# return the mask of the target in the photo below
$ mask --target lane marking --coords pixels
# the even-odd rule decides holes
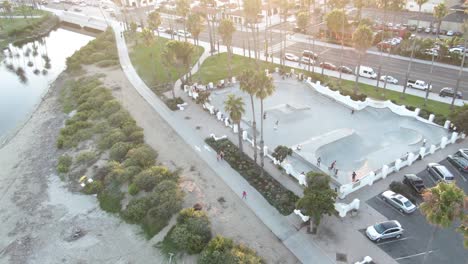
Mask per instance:
[[[322,55],[331,50],[330,48],[327,48],[318,54],[320,55],[318,56]]]
[[[404,238],[393,240],[385,242],[379,243],[376,244],[378,245],[382,245],[389,244],[395,242],[403,241],[409,239],[411,239],[411,237],[404,237]]]
[[[414,257],[426,254],[426,253],[429,254],[433,252],[432,249],[431,251],[423,252],[416,254],[403,257],[395,258],[395,260],[398,260],[396,261],[400,260]]]

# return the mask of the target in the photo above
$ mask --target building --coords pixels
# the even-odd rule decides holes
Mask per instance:
[[[452,6],[449,10],[449,14],[443,19],[440,29],[442,30],[458,32],[462,32],[462,25],[464,22],[464,20],[468,20],[468,14],[464,12],[468,9],[468,0],[465,4],[457,5]],[[414,16],[408,19],[408,25],[416,25],[420,20],[419,25],[424,28],[431,27],[436,27],[437,25],[436,19],[434,18],[432,14],[415,14]]]
[[[157,2],[157,0],[121,0],[121,4],[126,6],[135,7],[142,7],[146,6],[155,5]]]

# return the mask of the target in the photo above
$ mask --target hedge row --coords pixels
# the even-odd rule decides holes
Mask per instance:
[[[225,154],[225,160],[229,163],[231,167],[237,171],[254,187],[261,193],[263,197],[283,215],[288,215],[292,213],[295,208],[295,204],[298,198],[295,194],[284,187],[270,175],[266,171],[261,178],[261,172],[262,168],[244,153],[240,153],[237,146],[227,139],[224,139],[216,141],[210,137],[205,140],[208,145],[209,145],[218,152],[222,150]]]

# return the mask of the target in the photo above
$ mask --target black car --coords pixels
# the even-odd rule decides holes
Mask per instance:
[[[422,179],[417,176],[413,174],[408,174],[404,175],[403,183],[406,184],[412,188],[418,193],[422,193],[425,188],[426,188]]]
[[[296,26],[296,27],[293,28],[293,32],[298,33],[305,33],[305,30],[300,28]]]
[[[164,32],[168,34],[170,34],[175,35],[177,33],[175,31],[169,28],[167,28]]]
[[[447,96],[448,97],[453,97],[454,93],[454,89],[449,87],[444,87],[446,88],[441,89],[439,93],[439,96],[443,97]],[[456,98],[462,99],[463,97],[462,93],[459,91],[457,91]]]
[[[468,160],[463,157],[459,155],[455,154],[456,155],[449,155],[447,158],[448,161],[461,172],[466,173],[468,173]]]
[[[350,74],[354,74],[353,73],[352,69],[346,66],[339,66],[337,69],[337,71],[344,73]]]

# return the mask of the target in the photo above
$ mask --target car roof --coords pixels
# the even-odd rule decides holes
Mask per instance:
[[[457,155],[452,155],[454,156],[449,156],[453,159],[456,160],[462,164],[462,165],[467,166],[468,166],[468,160],[461,156]]]
[[[386,230],[392,228],[401,227],[401,226],[399,222],[395,220],[390,220],[392,221],[381,222],[380,225]]]
[[[446,176],[453,176],[452,174],[445,166],[437,164],[437,165],[433,167],[435,167],[442,173],[444,174],[444,178]]]
[[[414,181],[415,180],[422,180],[421,178],[414,174],[407,174],[405,175],[406,177],[407,178]]]

